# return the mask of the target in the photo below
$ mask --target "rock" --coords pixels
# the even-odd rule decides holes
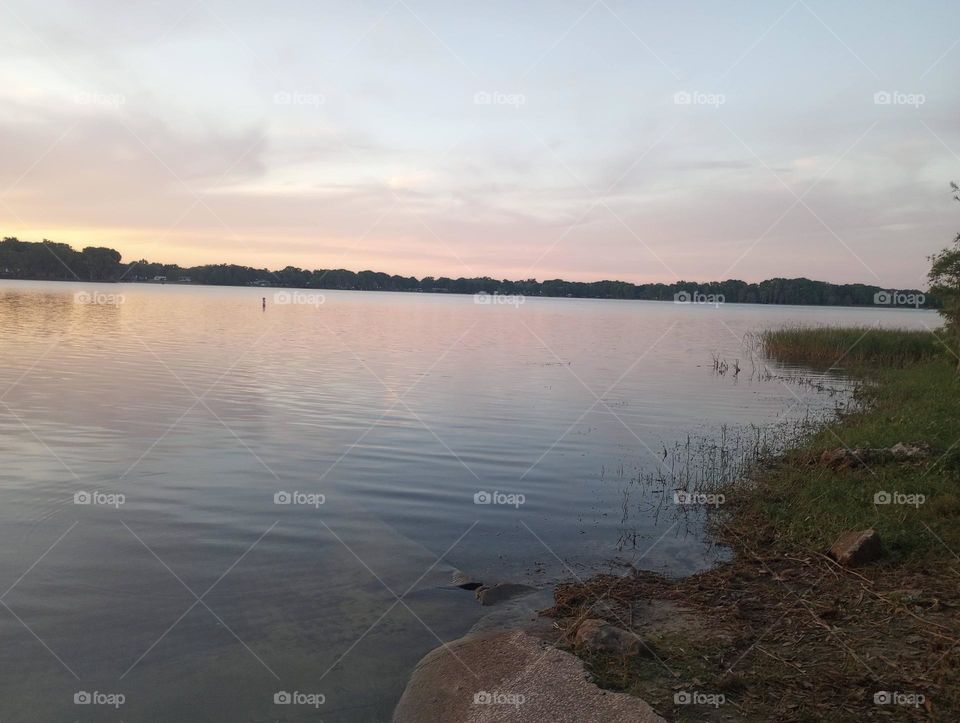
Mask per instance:
[[[574,642],[575,647],[578,652],[594,654],[610,654],[631,657],[643,654],[651,654],[648,647],[644,645],[636,634],[615,626],[600,619],[587,619],[578,626]]]
[[[871,562],[880,557],[882,553],[882,547],[880,537],[873,528],[861,531],[849,531],[840,536],[831,548],[830,553],[831,557],[841,564],[851,567],[856,567]]]
[[[475,591],[476,596],[482,606],[490,606],[534,591],[536,589],[527,585],[512,583],[501,583],[491,586],[479,586]]]
[[[472,578],[461,571],[455,570],[452,576],[452,584],[455,586],[465,590],[474,590],[482,586],[482,582],[473,580]]]
[[[858,467],[875,463],[882,463],[921,459],[931,456],[933,450],[929,445],[898,443],[889,448],[871,448],[867,447],[854,449],[838,448],[831,450],[825,450],[820,457],[820,464],[834,470],[838,470]]]
[[[393,714],[393,723],[432,723],[439,721],[454,723],[561,723],[569,721],[580,723],[666,723],[643,699],[622,693],[600,689],[589,680],[581,660],[523,631],[511,631],[492,634],[468,636],[441,646],[426,655],[417,665]]]
[[[929,445],[923,444],[910,444],[898,443],[889,449],[889,453],[896,458],[908,458],[906,459],[916,458],[929,457],[932,451]]]

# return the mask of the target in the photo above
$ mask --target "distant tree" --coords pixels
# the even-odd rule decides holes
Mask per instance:
[[[103,247],[87,247],[82,250],[81,258],[83,266],[86,270],[90,280],[95,281],[113,280],[120,268],[121,254],[114,249]]]
[[[957,234],[951,246],[930,257],[932,266],[928,276],[930,283],[930,292],[938,298],[942,305],[939,311],[944,318],[946,331],[956,350],[958,358],[957,373],[960,374],[960,234]],[[954,199],[960,202],[960,187],[952,181],[951,186]]]
[[[140,259],[129,269],[123,269],[119,252],[105,247],[86,247],[80,253],[68,245],[45,240],[38,243],[5,236],[0,242],[0,277],[29,279],[122,281],[149,280],[161,276],[173,281],[189,277],[193,283],[219,285],[259,285],[352,290],[413,291],[466,294],[478,293],[521,294],[527,296],[630,299],[672,301],[679,292],[720,295],[729,303],[739,303],[870,306],[880,288],[861,284],[836,284],[802,278],[788,279],[776,278],[757,283],[734,280],[706,282],[682,281],[671,283],[636,284],[613,280],[583,282],[552,279],[540,282],[532,278],[523,280],[495,279],[488,277],[464,278],[405,277],[367,270],[358,273],[344,269],[309,270],[291,266],[275,271],[231,264],[209,264],[187,268]],[[926,307],[940,306],[935,289],[928,295]],[[920,294],[919,290],[902,290],[906,293]],[[960,196],[960,191],[954,185],[954,196]],[[944,281],[945,289],[956,288]]]

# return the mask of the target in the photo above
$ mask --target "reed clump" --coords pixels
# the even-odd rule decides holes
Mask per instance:
[[[836,326],[802,327],[797,326],[765,331],[756,338],[765,354],[780,362],[842,368],[879,365],[900,367],[936,358],[948,353],[942,340],[943,336],[935,331],[917,330],[883,329],[872,327],[842,327]]]

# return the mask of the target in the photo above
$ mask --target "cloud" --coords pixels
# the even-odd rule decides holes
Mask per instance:
[[[858,52],[883,78],[879,81],[800,8],[734,69],[715,80],[756,36],[712,10],[689,26],[683,13],[664,6],[647,18],[625,7],[621,18],[654,47],[662,63],[602,7],[565,36],[561,34],[583,9],[535,5],[521,11],[494,4],[470,17],[438,7],[390,10],[345,5],[335,16],[307,3],[292,3],[287,13],[266,16],[252,5],[183,2],[139,8],[96,0],[79,9],[68,3],[17,7],[0,34],[5,69],[0,74],[0,219],[4,233],[85,243],[109,242],[131,256],[187,263],[227,261],[257,265],[345,266],[419,275],[560,276],[581,279],[618,277],[638,281],[796,275],[903,286],[919,284],[930,252],[949,242],[957,210],[945,192],[960,152],[960,98],[944,63],[917,88],[909,85],[932,61],[929,52],[910,51],[888,68],[882,33],[857,39]],[[952,42],[935,16],[903,9],[877,20],[888,29],[908,24],[944,50]],[[875,105],[872,94],[880,87],[925,93],[930,100],[919,108]],[[671,97],[679,87],[727,94],[719,107],[676,106]],[[523,95],[522,105],[475,104],[481,90]],[[745,23],[759,34],[773,19],[745,8]],[[310,95],[316,103],[276,103],[280,91]],[[859,27],[839,8],[845,34]]]

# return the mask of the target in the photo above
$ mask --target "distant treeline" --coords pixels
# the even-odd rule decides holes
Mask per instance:
[[[671,284],[636,284],[620,281],[575,282],[558,279],[539,281],[532,279],[516,281],[489,278],[407,277],[371,271],[327,270],[305,270],[290,266],[274,271],[230,264],[205,265],[186,268],[141,260],[132,264],[122,264],[120,252],[106,247],[87,247],[79,252],[66,244],[47,241],[27,242],[5,237],[0,243],[0,278],[97,281],[158,281],[214,285],[250,286],[468,294],[481,293],[533,296],[673,301],[679,293],[698,298],[706,296],[732,303],[861,306],[890,303],[880,287],[861,284],[835,284],[803,278],[777,278],[755,283],[733,280],[702,283],[681,281]],[[922,291],[907,289],[899,290],[893,304],[904,305],[903,298],[912,295],[923,300]],[[936,299],[926,299],[922,306],[937,307]]]

